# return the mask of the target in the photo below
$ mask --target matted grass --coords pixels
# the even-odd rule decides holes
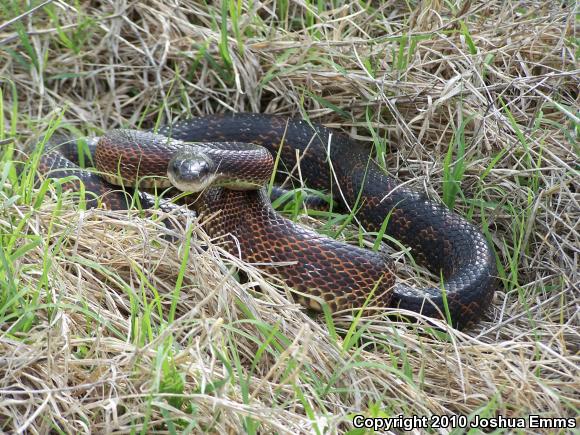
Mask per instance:
[[[83,432],[359,433],[351,424],[354,414],[383,417],[448,415],[525,417],[531,415],[578,418],[580,381],[579,276],[578,90],[576,19],[571,2],[345,2],[232,1],[217,5],[185,0],[51,2],[27,15],[40,1],[4,0],[0,5],[0,143],[2,147],[0,229],[0,432]],[[32,187],[35,158],[25,160],[20,178],[15,173],[16,149],[32,149],[58,128],[80,136],[120,126],[147,128],[203,113],[250,111],[305,117],[343,130],[376,147],[378,161],[401,180],[441,200],[481,227],[495,249],[501,284],[491,310],[478,325],[462,333],[427,318],[413,325],[380,315],[354,324],[348,319],[331,320],[305,313],[281,284],[221,250],[219,241],[210,240],[196,218],[170,231],[161,222],[168,214],[81,209],[74,193],[63,192],[58,182],[46,182],[40,189]],[[410,261],[408,253],[384,247],[396,261],[401,277],[419,286],[432,278]],[[340,215],[317,214],[317,225],[330,232],[344,220]],[[343,235],[357,242],[359,229],[349,225]],[[239,268],[249,276],[248,282],[237,280]],[[372,234],[359,241],[372,247]]]

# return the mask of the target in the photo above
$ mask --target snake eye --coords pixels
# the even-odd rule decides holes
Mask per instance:
[[[200,192],[209,186],[213,180],[214,176],[211,166],[211,162],[201,153],[182,153],[176,155],[170,160],[167,171],[168,177],[173,185],[180,190],[188,192]]]

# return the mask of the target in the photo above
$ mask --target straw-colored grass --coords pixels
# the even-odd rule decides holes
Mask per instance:
[[[333,2],[231,1],[219,4],[182,0],[52,2],[26,14],[42,1],[4,0],[0,5],[0,144],[2,152],[0,210],[0,432],[76,432],[357,433],[351,421],[356,413],[371,417],[460,415],[469,417],[566,417],[577,423],[580,404],[579,258],[578,95],[578,44],[573,2],[437,1]],[[202,114],[235,111],[263,112],[308,118],[345,131],[361,141],[376,145],[378,160],[398,178],[444,201],[483,229],[497,255],[501,284],[491,309],[475,327],[461,333],[428,318],[412,325],[383,315],[353,323],[307,314],[281,283],[223,251],[194,217],[184,223],[162,211],[143,214],[80,208],[75,194],[64,192],[55,181],[33,189],[34,159],[25,161],[18,177],[15,149],[31,149],[56,127],[81,136],[120,126],[146,128]],[[385,247],[397,262],[401,278],[420,285],[430,278],[401,253]],[[161,223],[162,218],[174,218],[178,227],[170,230]],[[239,269],[246,272],[248,281],[238,279]]]

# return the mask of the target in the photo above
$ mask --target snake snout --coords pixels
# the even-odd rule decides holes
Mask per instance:
[[[200,192],[204,190],[212,184],[216,176],[212,160],[207,156],[200,152],[194,151],[188,151],[184,152],[180,152],[173,156],[168,165],[167,174],[170,181],[177,189],[187,192]]]

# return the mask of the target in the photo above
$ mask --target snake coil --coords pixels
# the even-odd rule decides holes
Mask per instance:
[[[320,310],[319,300],[325,301],[332,311],[368,306],[392,306],[438,318],[447,311],[454,326],[463,327],[479,319],[490,303],[497,283],[494,254],[481,232],[463,218],[422,194],[399,184],[369,158],[369,152],[346,136],[317,124],[263,114],[237,114],[199,117],[161,128],[157,134],[140,133],[124,130],[113,130],[102,137],[93,154],[103,173],[121,174],[125,181],[141,175],[161,179],[166,175],[171,158],[191,142],[199,143],[192,158],[175,166],[184,165],[197,174],[201,172],[213,179],[224,173],[232,175],[218,187],[198,186],[203,192],[192,205],[198,212],[217,215],[205,225],[209,235],[225,238],[229,250],[241,254],[244,260],[265,264],[267,271],[279,276],[300,295],[299,302]],[[342,210],[356,210],[356,218],[369,231],[379,232],[387,216],[386,234],[410,247],[416,261],[443,278],[442,289],[437,287],[419,289],[396,283],[391,263],[383,254],[344,244],[297,225],[278,215],[272,208],[264,189],[250,190],[267,180],[272,169],[272,157],[280,154],[279,174],[300,166],[300,173],[307,187],[333,192],[333,198]],[[76,174],[89,190],[105,197],[103,201],[113,208],[127,208],[126,196],[94,173],[78,167],[76,163],[76,144],[69,144],[44,153],[38,170],[54,178]],[[121,181],[113,177],[107,179],[117,184]],[[270,151],[264,155],[261,146]]]

